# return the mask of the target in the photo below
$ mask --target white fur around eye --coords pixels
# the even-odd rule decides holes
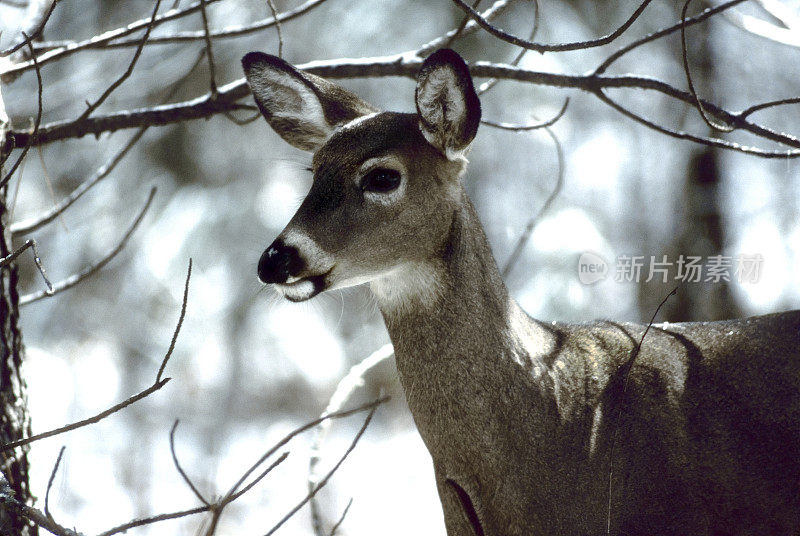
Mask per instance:
[[[365,176],[376,169],[383,168],[394,170],[400,173],[400,183],[397,188],[388,192],[383,192],[362,191],[364,198],[370,202],[386,206],[392,205],[400,200],[404,197],[407,183],[407,172],[398,159],[390,156],[385,156],[369,159],[363,163],[355,177],[356,185],[361,189],[361,182]]]

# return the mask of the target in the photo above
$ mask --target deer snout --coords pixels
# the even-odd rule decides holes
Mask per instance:
[[[295,247],[286,245],[280,237],[274,241],[263,253],[260,258],[258,265],[258,276],[261,282],[267,284],[282,283],[286,283],[290,277],[296,277],[304,269],[305,264],[298,251]]]

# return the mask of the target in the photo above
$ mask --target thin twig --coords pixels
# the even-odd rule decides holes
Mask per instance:
[[[734,130],[734,127],[722,124],[714,120],[706,111],[697,93],[692,79],[688,56],[688,52],[686,40],[686,15],[690,4],[693,0],[686,0],[682,9],[681,16],[681,33],[682,57],[684,70],[686,77],[689,90],[693,97],[695,106],[700,114],[703,120],[709,127],[722,132],[730,132]]]
[[[518,132],[535,130],[549,127],[555,124],[565,113],[569,103],[569,97],[567,97],[561,108],[553,118],[544,121],[531,124],[513,124],[488,120],[481,120],[481,124],[494,128],[505,130]]]
[[[536,43],[526,39],[522,39],[506,32],[493,25],[479,13],[473,9],[463,0],[453,0],[454,3],[487,32],[502,40],[519,47],[536,51],[541,53],[548,52],[557,52],[583,49],[601,46],[610,43],[624,33],[642,13],[652,0],[644,0],[627,20],[613,32],[600,38],[576,42],[553,44]]]
[[[412,55],[420,58],[424,58],[428,56],[436,50],[444,47],[448,43],[452,36],[456,34],[458,27],[450,30],[444,34],[426,43],[414,50],[409,51],[400,55]],[[482,13],[482,17],[488,21],[493,20],[522,0],[496,0],[489,8]],[[461,37],[463,38],[478,31],[481,27],[473,20],[469,20],[467,24],[461,32]]]
[[[35,264],[46,285],[46,294],[51,295],[55,292],[55,290],[51,282],[47,276],[45,269],[37,249],[37,242],[33,239],[28,239],[25,243],[16,250],[4,258],[0,259],[0,269],[8,265],[12,262],[27,249],[31,249],[34,261]]]
[[[127,155],[130,150],[140,139],[149,126],[142,126],[121,149],[93,173],[89,178],[84,181],[58,203],[43,213],[27,220],[13,223],[10,227],[12,236],[24,235],[35,231],[56,219],[74,203],[93,187],[112,172],[120,161]]]
[[[335,536],[336,532],[344,521],[353,503],[353,498],[350,498],[339,519],[334,525],[330,531],[329,536]]]
[[[206,531],[204,536],[212,536],[216,533],[216,528],[224,510],[228,505],[246,493],[256,485],[287,458],[289,453],[285,452],[271,464],[247,485],[240,490],[234,493],[230,492],[215,504],[210,505],[209,509],[212,513],[212,518]]]
[[[322,415],[334,414],[342,409],[356,390],[364,385],[364,379],[367,373],[382,363],[392,358],[394,353],[392,344],[386,344],[352,367],[348,372],[338,383]],[[308,468],[307,485],[309,492],[313,490],[319,482],[319,478],[316,472],[318,464],[321,458],[322,444],[330,429],[332,421],[328,419],[319,421],[311,446],[311,455]],[[317,501],[312,497],[310,504],[312,527],[316,535],[323,536],[324,530],[322,517]]]
[[[370,403],[343,411],[323,416],[300,427],[291,432],[259,458],[231,488],[227,494],[218,501],[209,505],[204,505],[189,509],[133,520],[103,532],[97,536],[110,536],[126,532],[131,529],[167,520],[176,519],[207,512],[214,512],[223,510],[226,506],[246,493],[270,472],[287,458],[289,454],[285,452],[244,487],[241,486],[260,466],[276,452],[293,438],[298,435],[317,425],[321,420],[341,418],[369,409],[373,412],[378,406],[386,401],[389,397],[384,397]]]
[[[156,191],[154,186],[150,192],[145,204],[122,238],[117,245],[96,262],[77,273],[53,285],[53,292],[46,292],[42,291],[25,295],[20,298],[20,305],[26,305],[47,297],[53,296],[78,284],[104,267],[109,262],[123,249],[145,215],[150,206]]]
[[[38,58],[41,65],[60,60],[70,55],[89,49],[109,49],[123,47],[138,47],[142,40],[137,38],[121,39],[145,27],[151,23],[151,19],[143,19],[126,27],[110,31],[81,42],[47,43],[40,46],[57,47],[42,54]],[[328,0],[309,0],[295,8],[280,14],[277,18],[264,19],[247,25],[236,25],[210,32],[210,38],[215,39],[234,38],[263,30],[299,17]],[[151,36],[145,45],[149,46],[199,41],[205,39],[205,31],[185,31],[163,36]],[[167,13],[152,20],[155,26],[170,20],[188,15],[200,9],[200,1],[172,14]],[[28,61],[11,65],[0,71],[0,76],[11,76],[32,69],[32,63]],[[207,5],[222,0],[206,0]]]
[[[170,451],[174,466],[184,481],[201,503],[207,506],[211,505],[200,492],[189,477],[182,467],[178,459],[175,449],[175,435],[179,422],[177,419],[171,429],[169,436],[169,441]]]
[[[606,535],[610,536],[611,532],[612,498],[612,484],[613,472],[614,452],[619,433],[619,423],[622,416],[630,373],[640,352],[645,338],[652,326],[656,317],[669,298],[676,294],[680,286],[680,283],[663,299],[654,312],[647,326],[637,344],[631,352],[631,354],[627,361],[622,366],[623,380],[619,405],[615,420],[612,425],[613,429],[612,441],[609,450],[609,463],[608,484],[607,507],[607,528]]]
[[[97,100],[93,103],[87,103],[87,109],[76,121],[82,121],[86,119],[115,91],[123,82],[129,78],[133,71],[154,26],[156,15],[162,0],[156,0],[154,6],[153,11],[150,18],[151,22],[147,27],[143,36],[125,72],[107,88]]]
[[[136,519],[112,528],[101,533],[97,536],[111,536],[116,534],[125,533],[131,529],[169,520],[173,520],[208,512],[209,506],[200,506],[194,508],[157,515],[145,518]]]
[[[279,15],[274,4],[273,0],[267,0],[268,8],[269,6],[273,19],[275,20],[275,24],[278,40],[278,57],[281,58],[283,57],[283,47],[284,43],[283,40],[281,24],[279,20]]]
[[[216,80],[215,67],[212,44],[209,27],[208,17],[206,7],[206,0],[201,0],[201,10],[204,32],[206,55],[208,59],[209,69],[210,94],[214,97],[218,92]]]
[[[699,23],[704,21],[720,12],[727,10],[748,0],[731,0],[717,6],[709,8],[697,15],[688,19],[682,20],[675,24],[652,33],[642,38],[638,39],[616,51],[607,58],[594,70],[594,74],[598,75],[603,73],[615,62],[621,57],[631,51],[645,44],[653,41],[682,29]]]
[[[181,308],[176,330],[173,333],[165,359],[162,362],[156,376],[156,383],[160,382],[168,361],[173,352],[174,351],[179,333],[184,321],[187,309],[189,285],[191,277],[193,264],[192,258],[190,258],[188,262],[187,276],[185,283]],[[151,190],[154,194],[155,189]],[[152,194],[149,202],[152,198]]]
[[[32,59],[35,55],[34,49],[31,45],[31,42],[39,37],[43,31],[56,6],[60,0],[53,0],[47,10],[41,11],[34,20],[30,21],[34,27],[32,32],[28,27],[28,34],[22,32],[23,39],[19,42],[7,49],[0,52],[0,57],[6,57],[28,45]]]
[[[50,512],[49,507],[49,500],[50,492],[52,487],[66,447],[62,446],[60,450],[49,479],[46,490],[44,508],[44,513],[49,519],[53,520],[53,517]]]
[[[451,48],[453,43],[458,39],[470,20],[471,20],[469,16],[464,16],[461,22],[453,34],[449,36],[447,40],[443,46],[443,48]],[[475,0],[471,6],[473,10],[477,9],[481,1],[482,0]]]
[[[368,426],[378,406],[376,405],[371,409],[362,426],[356,435],[348,448],[339,460],[312,491],[303,499],[279,521],[267,532],[265,536],[271,536],[289,519],[301,508],[317,494],[319,490],[323,488],[345,460],[353,450]]]
[[[4,187],[9,181],[27,154],[32,144],[32,140],[35,140],[39,130],[41,122],[43,106],[42,104],[43,86],[40,67],[33,53],[30,41],[25,34],[27,44],[32,55],[32,59],[35,69],[37,80],[37,98],[38,102],[37,113],[32,133],[14,164],[4,178],[0,182],[0,188]]]
[[[800,97],[794,97],[790,98],[775,100],[754,105],[744,110],[737,115],[744,119],[753,113],[769,108],[774,107],[793,104],[800,104]]]
[[[62,427],[4,444],[0,446],[0,451],[5,451],[37,441],[72,431],[98,422],[143,399],[162,388],[172,378],[165,378],[159,383],[153,385],[131,397],[92,417],[66,425]]]
[[[164,378],[159,380],[149,387],[127,399],[96,415],[91,417],[62,427],[5,444],[0,446],[0,452],[12,449],[43,439],[58,435],[83,427],[96,423],[145,398],[159,390],[171,380],[171,378]],[[162,360],[161,365],[159,370],[163,370],[171,356],[171,352],[167,352]],[[173,335],[173,340],[177,338],[177,333],[181,330],[181,325],[179,322]],[[190,272],[187,272],[186,285],[188,285],[190,278]],[[186,306],[187,294],[184,294],[184,302],[182,307]]]
[[[82,534],[62,526],[51,519],[39,510],[19,501],[15,498],[9,497],[0,502],[0,507],[11,507],[15,509],[19,515],[27,519],[39,527],[44,529],[57,536],[83,536]]]
[[[531,0],[533,4],[533,10],[534,14],[533,21],[533,25],[530,33],[528,39],[533,40],[538,32],[540,15],[540,12],[538,0]],[[493,88],[500,81],[496,78],[492,78],[482,83],[477,89],[476,93],[481,96]],[[520,49],[515,58],[511,61],[510,65],[517,66],[529,51],[528,49]]]
[[[200,4],[199,0],[193,4],[183,9],[174,9],[159,15],[155,19],[149,18],[136,21],[124,27],[111,30],[82,41],[49,42],[33,43],[35,51],[45,51],[37,57],[41,65],[60,60],[71,55],[88,49],[107,48],[115,47],[112,41],[128,36],[153,24],[156,27],[167,22],[191,15],[200,9]],[[0,72],[0,76],[15,75],[32,68],[32,63],[29,61],[17,63],[8,67],[4,71]],[[137,47],[141,40],[137,38],[126,42],[125,47]],[[223,0],[206,0],[207,4],[218,2]]]
[[[560,193],[563,188],[565,178],[566,168],[565,157],[563,147],[559,139],[549,127],[546,127],[546,131],[553,141],[557,156],[558,168],[557,180],[553,189],[538,212],[529,219],[518,239],[513,250],[502,269],[501,275],[504,279],[507,278],[513,268],[520,258],[536,226]]]
[[[737,143],[716,138],[699,136],[679,130],[673,130],[658,124],[622,106],[612,99],[604,91],[599,91],[595,94],[604,102],[622,114],[658,132],[677,139],[687,140],[701,145],[705,145],[730,150],[764,158],[795,158],[800,157],[800,150],[771,151],[749,146],[742,145]]]

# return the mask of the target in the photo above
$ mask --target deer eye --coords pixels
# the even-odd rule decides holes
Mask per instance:
[[[399,171],[387,168],[376,168],[367,173],[361,180],[360,186],[362,191],[380,193],[386,193],[394,190],[401,184],[401,175]]]

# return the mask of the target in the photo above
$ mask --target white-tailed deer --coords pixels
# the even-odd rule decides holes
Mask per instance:
[[[254,52],[243,57],[244,70],[258,106],[273,129],[291,145],[313,152],[313,184],[301,207],[258,262],[258,277],[292,301],[305,301],[326,290],[368,283],[377,300],[395,349],[397,366],[410,409],[432,458],[449,536],[598,535],[797,535],[800,530],[800,311],[725,322],[653,325],[638,350],[647,326],[609,321],[572,325],[530,319],[507,293],[475,211],[460,182],[466,166],[465,154],[477,131],[481,111],[466,63],[453,51],[440,49],[424,62],[418,76],[415,113],[381,112],[333,83],[300,71],[279,58]]]

